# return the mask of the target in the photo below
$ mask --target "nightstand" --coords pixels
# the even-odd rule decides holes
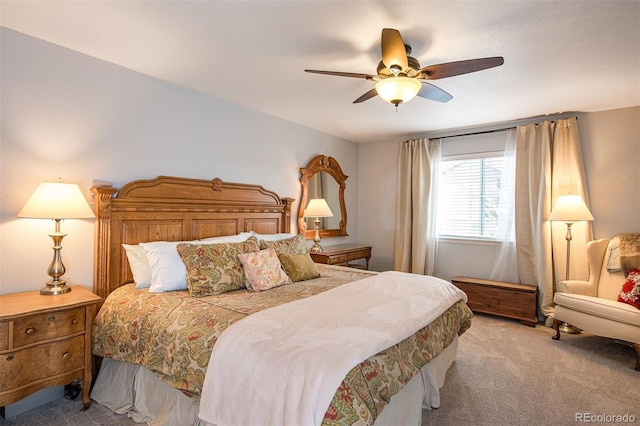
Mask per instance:
[[[42,388],[63,385],[82,380],[82,399],[85,410],[90,406],[89,390],[91,383],[91,366],[92,358],[91,331],[96,305],[103,299],[80,286],[74,286],[71,292],[52,296],[42,296],[39,291],[10,294],[0,296],[0,406],[2,407],[15,402]]]
[[[342,266],[347,266],[362,269],[368,269],[371,256],[372,247],[370,246],[357,244],[339,244],[341,245],[325,246],[323,252],[310,252],[312,259],[317,263]],[[367,263],[353,262],[362,259]]]

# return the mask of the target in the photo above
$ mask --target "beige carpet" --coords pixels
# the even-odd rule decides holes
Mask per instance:
[[[560,341],[552,341],[553,330],[542,326],[528,327],[516,321],[481,315],[476,315],[471,328],[461,337],[458,356],[448,373],[445,385],[441,392],[441,405],[439,409],[423,412],[423,425],[576,425],[576,416],[634,415],[636,424],[640,424],[640,373],[632,369],[635,358],[634,349],[611,340],[585,334],[577,335],[562,335]],[[0,424],[13,425],[129,425],[135,424],[124,415],[117,415],[95,402],[88,411],[80,412],[81,402],[61,399],[10,420],[0,419]]]
[[[561,334],[560,341],[552,341],[553,330],[540,325],[533,328],[525,326],[516,321],[478,314],[474,319],[472,327],[461,337],[457,359],[447,374],[445,385],[441,392],[441,408],[423,413],[423,425],[576,425],[576,416],[625,415],[634,416],[636,424],[640,423],[640,372],[634,370],[635,352],[632,347],[617,343],[612,340],[586,334],[572,335]]]

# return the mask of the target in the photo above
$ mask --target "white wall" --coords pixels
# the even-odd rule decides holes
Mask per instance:
[[[640,232],[640,107],[579,114],[578,123],[583,150],[583,156],[590,200],[590,209],[595,219],[593,223],[594,238],[610,237],[617,234],[631,232]]]
[[[52,256],[50,233],[54,224],[45,220],[19,219],[15,216],[39,182],[62,178],[68,182],[79,183],[86,193],[94,180],[111,182],[117,186],[134,179],[154,177],[161,174],[262,184],[282,196],[300,198],[298,169],[316,154],[335,156],[348,176],[346,193],[349,237],[325,240],[324,245],[358,240],[373,245],[372,270],[392,269],[398,141],[359,145],[139,74],[129,70],[2,28],[0,35],[1,120],[0,159],[0,294],[39,289],[48,278],[46,271]],[[579,124],[596,238],[640,230],[640,106],[618,110],[579,114]],[[61,225],[68,235],[62,243],[68,281],[92,287],[93,224],[91,220],[69,220]],[[482,255],[459,257],[452,255],[440,256],[438,268],[445,278],[464,267],[483,275],[491,262],[485,261],[494,247],[481,246]],[[451,247],[442,247],[442,254]]]
[[[593,225],[595,238],[609,237],[620,233],[640,231],[640,106],[621,109],[589,113],[578,113],[578,118],[591,211],[595,218]],[[358,229],[360,239],[373,245],[372,269],[381,270],[392,268],[395,215],[395,191],[399,142],[361,144],[359,157],[360,185],[359,210],[361,214]],[[448,241],[444,241],[439,244],[436,275],[448,279],[456,275],[470,275],[486,279],[490,275],[495,254],[495,246],[483,242],[475,244],[470,242],[455,245]]]
[[[349,237],[325,241],[325,245],[357,240],[358,196],[358,149],[357,144],[151,78],[121,67],[3,28],[0,34],[1,58],[1,98],[0,195],[0,294],[40,289],[49,278],[46,271],[52,258],[52,241],[48,234],[53,231],[53,223],[47,220],[17,219],[16,214],[41,181],[54,181],[60,176],[65,182],[78,183],[88,196],[94,180],[105,181],[119,186],[131,180],[166,175],[210,179],[218,177],[226,181],[259,184],[283,197],[300,199],[299,170],[316,154],[331,155],[339,161],[343,170],[349,176],[345,195],[349,216],[348,229]],[[92,287],[93,220],[68,220],[62,224],[62,231],[68,234],[63,241],[63,255],[68,283]],[[293,207],[292,229],[297,229],[298,202]]]
[[[393,269],[393,259],[396,207],[397,162],[399,147],[399,142],[359,144],[359,204],[358,233],[360,241],[372,245],[372,257],[370,263],[370,269],[380,271]]]

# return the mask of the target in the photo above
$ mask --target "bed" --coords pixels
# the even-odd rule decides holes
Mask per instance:
[[[439,389],[456,354],[458,338],[470,325],[472,316],[464,296],[456,293],[455,287],[441,282],[410,287],[420,292],[395,302],[395,288],[407,287],[406,282],[425,278],[390,272],[379,273],[326,265],[317,265],[319,276],[257,291],[245,287],[213,294],[198,294],[191,282],[187,289],[159,292],[135,283],[126,247],[177,242],[189,277],[200,273],[186,254],[226,245],[236,247],[258,243],[260,253],[289,246],[297,237],[290,228],[292,199],[282,198],[258,185],[160,176],[154,179],[133,181],[119,189],[107,186],[92,188],[96,213],[94,263],[94,291],[105,300],[94,322],[93,349],[98,372],[91,398],[119,413],[128,413],[135,421],[151,424],[185,424],[276,423],[291,422],[266,413],[272,407],[298,405],[315,419],[304,424],[420,424],[422,408],[439,407]],[[297,311],[312,312],[316,322],[337,322],[342,329],[349,314],[354,321],[371,322],[366,316],[349,312],[354,303],[348,296],[363,304],[363,309],[385,317],[367,331],[363,328],[341,343],[333,329],[318,331],[333,336],[304,358],[319,357],[302,381],[296,374],[284,378],[283,388],[322,381],[318,386],[333,389],[314,402],[324,409],[306,406],[302,396],[266,391],[280,379],[267,374],[283,356],[281,352],[268,359],[269,346],[282,349],[299,337],[296,349],[321,341],[313,334],[318,326],[305,324],[304,318],[289,321]],[[386,303],[396,311],[400,303],[408,303],[406,311],[434,311],[417,313],[411,331],[403,324],[403,337],[376,342],[348,369],[322,365],[333,353],[352,352],[331,349],[332,344],[347,348],[359,335],[375,334],[392,315],[380,311]],[[447,294],[449,301],[431,309],[417,309],[431,303],[433,287]],[[264,344],[264,334],[286,329],[278,344]],[[336,386],[323,379],[332,376],[340,376]],[[244,409],[226,409],[239,401]],[[249,413],[249,417],[233,417],[237,411]],[[232,417],[215,417],[222,412]],[[354,343],[356,350],[366,344]],[[240,355],[228,351],[235,349]]]

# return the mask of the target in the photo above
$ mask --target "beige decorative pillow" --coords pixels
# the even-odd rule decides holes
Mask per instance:
[[[177,244],[177,250],[186,267],[187,273],[187,287],[192,296],[197,297],[218,294],[246,287],[246,279],[242,265],[238,257],[239,254],[259,251],[259,245],[256,237],[250,237],[245,242],[212,244]]]
[[[260,246],[263,250],[269,247],[273,247],[278,255],[283,254],[294,255],[307,253],[308,249],[306,243],[304,234],[301,233],[297,235],[290,238],[283,239],[275,241],[270,241],[260,240]]]
[[[263,291],[285,284],[292,282],[283,269],[277,254],[273,248],[269,248],[256,252],[239,254],[238,257],[244,268],[244,272],[247,279],[247,288],[257,291]]]
[[[278,256],[289,278],[294,282],[302,281],[320,277],[320,274],[317,266],[308,253],[291,255],[287,254],[281,254]]]

